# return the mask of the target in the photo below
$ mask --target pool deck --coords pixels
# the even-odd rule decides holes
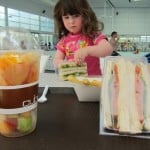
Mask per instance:
[[[116,51],[122,56],[127,56],[136,58],[144,56],[149,53],[150,53],[150,52],[140,52],[136,54],[135,55],[132,51],[130,52],[126,52]]]

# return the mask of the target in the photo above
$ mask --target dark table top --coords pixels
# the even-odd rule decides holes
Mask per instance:
[[[7,138],[0,135],[0,144],[1,150],[150,150],[150,140],[146,139],[142,139],[130,137],[113,136],[99,135],[99,102],[90,102],[82,103],[78,101],[76,95],[73,93],[52,93],[49,91],[48,95],[47,93],[48,101],[45,103],[38,105],[38,118],[36,130],[30,134],[22,137],[16,138]]]

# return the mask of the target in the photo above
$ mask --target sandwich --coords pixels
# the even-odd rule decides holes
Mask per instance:
[[[79,65],[74,62],[64,62],[60,64],[58,68],[59,76],[62,80],[68,80],[68,76],[87,76],[87,67],[86,63],[84,63],[80,65]]]
[[[131,59],[120,57],[117,58],[115,58],[108,60],[106,66],[103,78],[102,87],[102,93],[101,95],[102,101],[103,119],[104,117],[103,122],[104,128],[111,129],[112,129],[119,132],[120,133],[126,133],[135,134],[143,132],[143,130],[149,131],[150,129],[150,108],[149,110],[150,101],[149,96],[150,98],[150,81],[149,74],[148,65],[143,62],[139,61],[132,61]]]

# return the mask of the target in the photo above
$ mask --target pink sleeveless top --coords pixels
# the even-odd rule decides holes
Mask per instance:
[[[100,33],[93,38],[94,39],[84,36],[86,35],[80,34],[74,34],[76,35],[69,34],[66,36],[62,37],[58,43],[57,42],[56,49],[62,52],[66,56],[66,60],[73,60],[74,58],[74,52],[79,49],[88,46],[97,45],[102,39],[106,39],[106,36],[104,34]],[[101,71],[99,57],[88,56],[85,58],[85,62],[87,63],[88,72],[88,75],[101,75]]]

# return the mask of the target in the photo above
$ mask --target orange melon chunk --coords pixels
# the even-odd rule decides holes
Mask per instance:
[[[11,134],[11,130],[5,121],[0,121],[0,133],[4,135],[8,135]]]

